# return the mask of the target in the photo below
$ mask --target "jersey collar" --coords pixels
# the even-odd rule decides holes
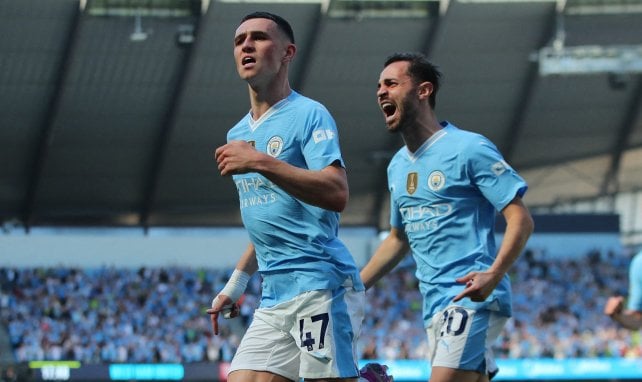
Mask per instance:
[[[253,132],[266,120],[271,116],[277,112],[289,103],[291,98],[294,96],[295,92],[292,90],[289,96],[279,101],[273,105],[259,118],[255,120],[252,116],[251,111],[248,114],[248,123],[252,132]]]
[[[440,139],[444,137],[447,133],[446,128],[450,125],[446,125],[446,126],[434,134],[427,140],[413,153],[406,147],[406,154],[408,158],[411,162],[415,162],[418,158]]]

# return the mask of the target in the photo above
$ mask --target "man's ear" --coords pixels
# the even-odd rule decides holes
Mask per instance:
[[[296,46],[293,44],[288,44],[286,48],[285,54],[283,57],[282,61],[285,62],[291,62],[294,57],[296,53]]]
[[[433,84],[428,81],[426,81],[419,84],[418,89],[418,94],[421,99],[428,99],[433,92],[434,88]]]

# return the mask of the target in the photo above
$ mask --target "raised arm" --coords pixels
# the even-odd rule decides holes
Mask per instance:
[[[492,292],[524,249],[527,241],[534,229],[534,224],[531,215],[523,203],[520,197],[516,197],[502,210],[502,214],[506,220],[506,229],[503,240],[499,249],[495,260],[489,269],[482,272],[471,272],[463,277],[456,279],[457,282],[466,284],[466,288],[457,296],[452,301],[458,301],[465,297],[469,297],[472,301],[484,301]]]
[[[258,151],[253,148],[249,143],[242,141],[232,141],[216,149],[215,156],[222,176],[252,172],[258,172],[273,182],[281,188],[296,198],[306,203],[332,211],[341,212],[347,204],[349,192],[345,169],[336,162],[320,170],[312,170],[302,169]]]

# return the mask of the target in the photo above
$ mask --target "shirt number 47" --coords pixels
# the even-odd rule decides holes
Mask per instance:
[[[318,338],[317,349],[323,349],[325,345],[325,337],[329,321],[329,317],[328,313],[323,313],[309,317],[309,322],[304,318],[299,320],[300,342],[300,346],[307,348],[308,351],[313,351]],[[320,329],[318,333],[313,333],[311,327],[318,330],[319,325],[312,325],[319,321],[321,321]],[[318,337],[314,337],[313,334],[318,334]]]

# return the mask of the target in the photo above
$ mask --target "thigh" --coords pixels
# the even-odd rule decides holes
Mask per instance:
[[[313,291],[302,294],[297,313],[297,322],[291,330],[291,335],[299,344],[301,353],[300,376],[306,380],[328,380],[346,378],[354,378],[358,376],[358,360],[356,352],[356,346],[363,318],[365,299],[365,292],[356,292],[350,287],[341,287],[334,290]]]
[[[282,377],[286,380],[298,381],[299,375],[299,353],[298,345],[286,330],[281,325],[288,319],[287,310],[258,308],[255,312],[252,322],[245,333],[230,365],[230,381],[243,381],[256,380],[253,378],[249,378],[248,374],[255,376],[257,381],[283,381],[280,379],[271,379],[270,374]]]

